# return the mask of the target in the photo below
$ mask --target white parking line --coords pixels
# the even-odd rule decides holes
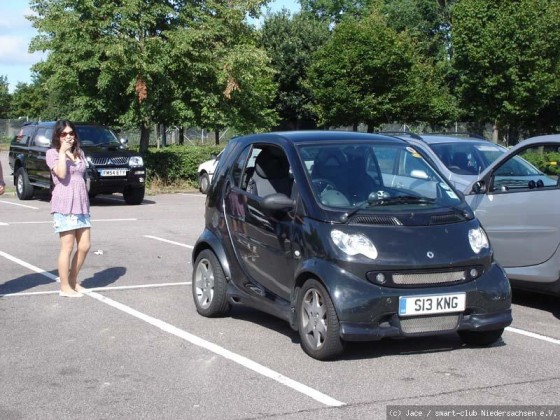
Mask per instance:
[[[35,272],[41,274],[50,279],[54,281],[58,281],[58,277],[49,272],[39,268],[22,260],[15,257],[2,251],[0,251],[0,256],[1,256]]]
[[[31,221],[17,222],[1,223],[0,221],[0,225],[7,226],[13,225],[30,224],[51,224],[54,222],[51,220],[47,220],[43,221]],[[115,222],[132,221],[136,221],[139,219],[135,218],[123,218],[119,219],[91,219],[92,222]]]
[[[38,210],[39,208],[37,207],[26,205],[15,202],[0,200],[0,203],[5,204],[7,204],[32,209]]]
[[[191,285],[191,282],[176,282],[174,283],[168,283],[148,284],[144,285],[122,286],[95,287],[86,289],[92,291],[101,291],[124,290],[150,288],[167,287],[181,285]],[[20,292],[16,293],[0,294],[0,297],[11,297],[30,296],[39,295],[58,294],[60,291],[48,291],[44,292]]]
[[[225,358],[288,387],[309,397],[327,406],[342,406],[346,404],[333,398],[301,383],[291,379],[277,372],[247,358],[178,328],[168,323],[140,312],[128,306],[113,300],[93,291],[86,289],[84,293],[88,296],[146,322],[164,331]],[[4,256],[12,261],[22,265],[50,278],[52,278],[52,274],[40,269],[10,255],[0,251],[0,255]]]
[[[555,344],[560,345],[560,340],[546,336],[519,329],[512,327],[506,327],[506,331],[507,331],[523,335],[545,341]]]
[[[144,237],[156,240],[163,242],[172,244],[191,249],[195,249],[194,248],[193,246],[177,242],[168,240],[163,238],[161,238],[154,236],[148,235],[144,235]]]
[[[323,404],[330,406],[342,406],[346,404],[305,385],[289,378],[277,372],[247,358],[178,328],[170,324],[135,310],[130,307],[108,298],[95,292],[86,291],[86,295],[144,321],[164,331],[174,335],[197,346],[201,347],[236,363],[264,376],[274,380],[294,390],[310,397]]]

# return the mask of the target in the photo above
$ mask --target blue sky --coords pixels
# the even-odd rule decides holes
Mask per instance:
[[[29,83],[31,79],[30,69],[31,65],[41,60],[45,56],[41,53],[28,54],[29,41],[37,34],[35,30],[25,16],[31,14],[28,0],[2,0],[0,3],[0,76],[6,76],[8,80],[10,91],[13,92],[18,82]],[[296,0],[270,0],[269,7],[271,11],[275,11],[285,8],[292,11],[299,11],[299,2]]]

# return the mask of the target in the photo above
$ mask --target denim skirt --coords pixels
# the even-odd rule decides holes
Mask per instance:
[[[91,228],[90,214],[70,214],[66,215],[59,213],[53,213],[54,227],[55,233],[57,233],[80,229],[85,228]]]

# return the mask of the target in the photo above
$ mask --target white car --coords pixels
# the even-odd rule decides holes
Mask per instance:
[[[207,194],[212,181],[213,174],[220,158],[221,152],[216,156],[213,155],[212,159],[206,161],[199,165],[197,170],[198,176],[199,189],[202,194]]]

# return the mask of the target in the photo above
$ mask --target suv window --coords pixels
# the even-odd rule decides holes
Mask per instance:
[[[25,126],[20,129],[18,135],[14,138],[14,142],[18,143],[23,145],[28,143],[29,139],[32,134],[35,127],[33,126]]]
[[[33,141],[33,145],[35,146],[44,147],[49,147],[51,142],[52,134],[52,128],[48,128],[42,127],[37,130],[37,132],[34,137]]]

